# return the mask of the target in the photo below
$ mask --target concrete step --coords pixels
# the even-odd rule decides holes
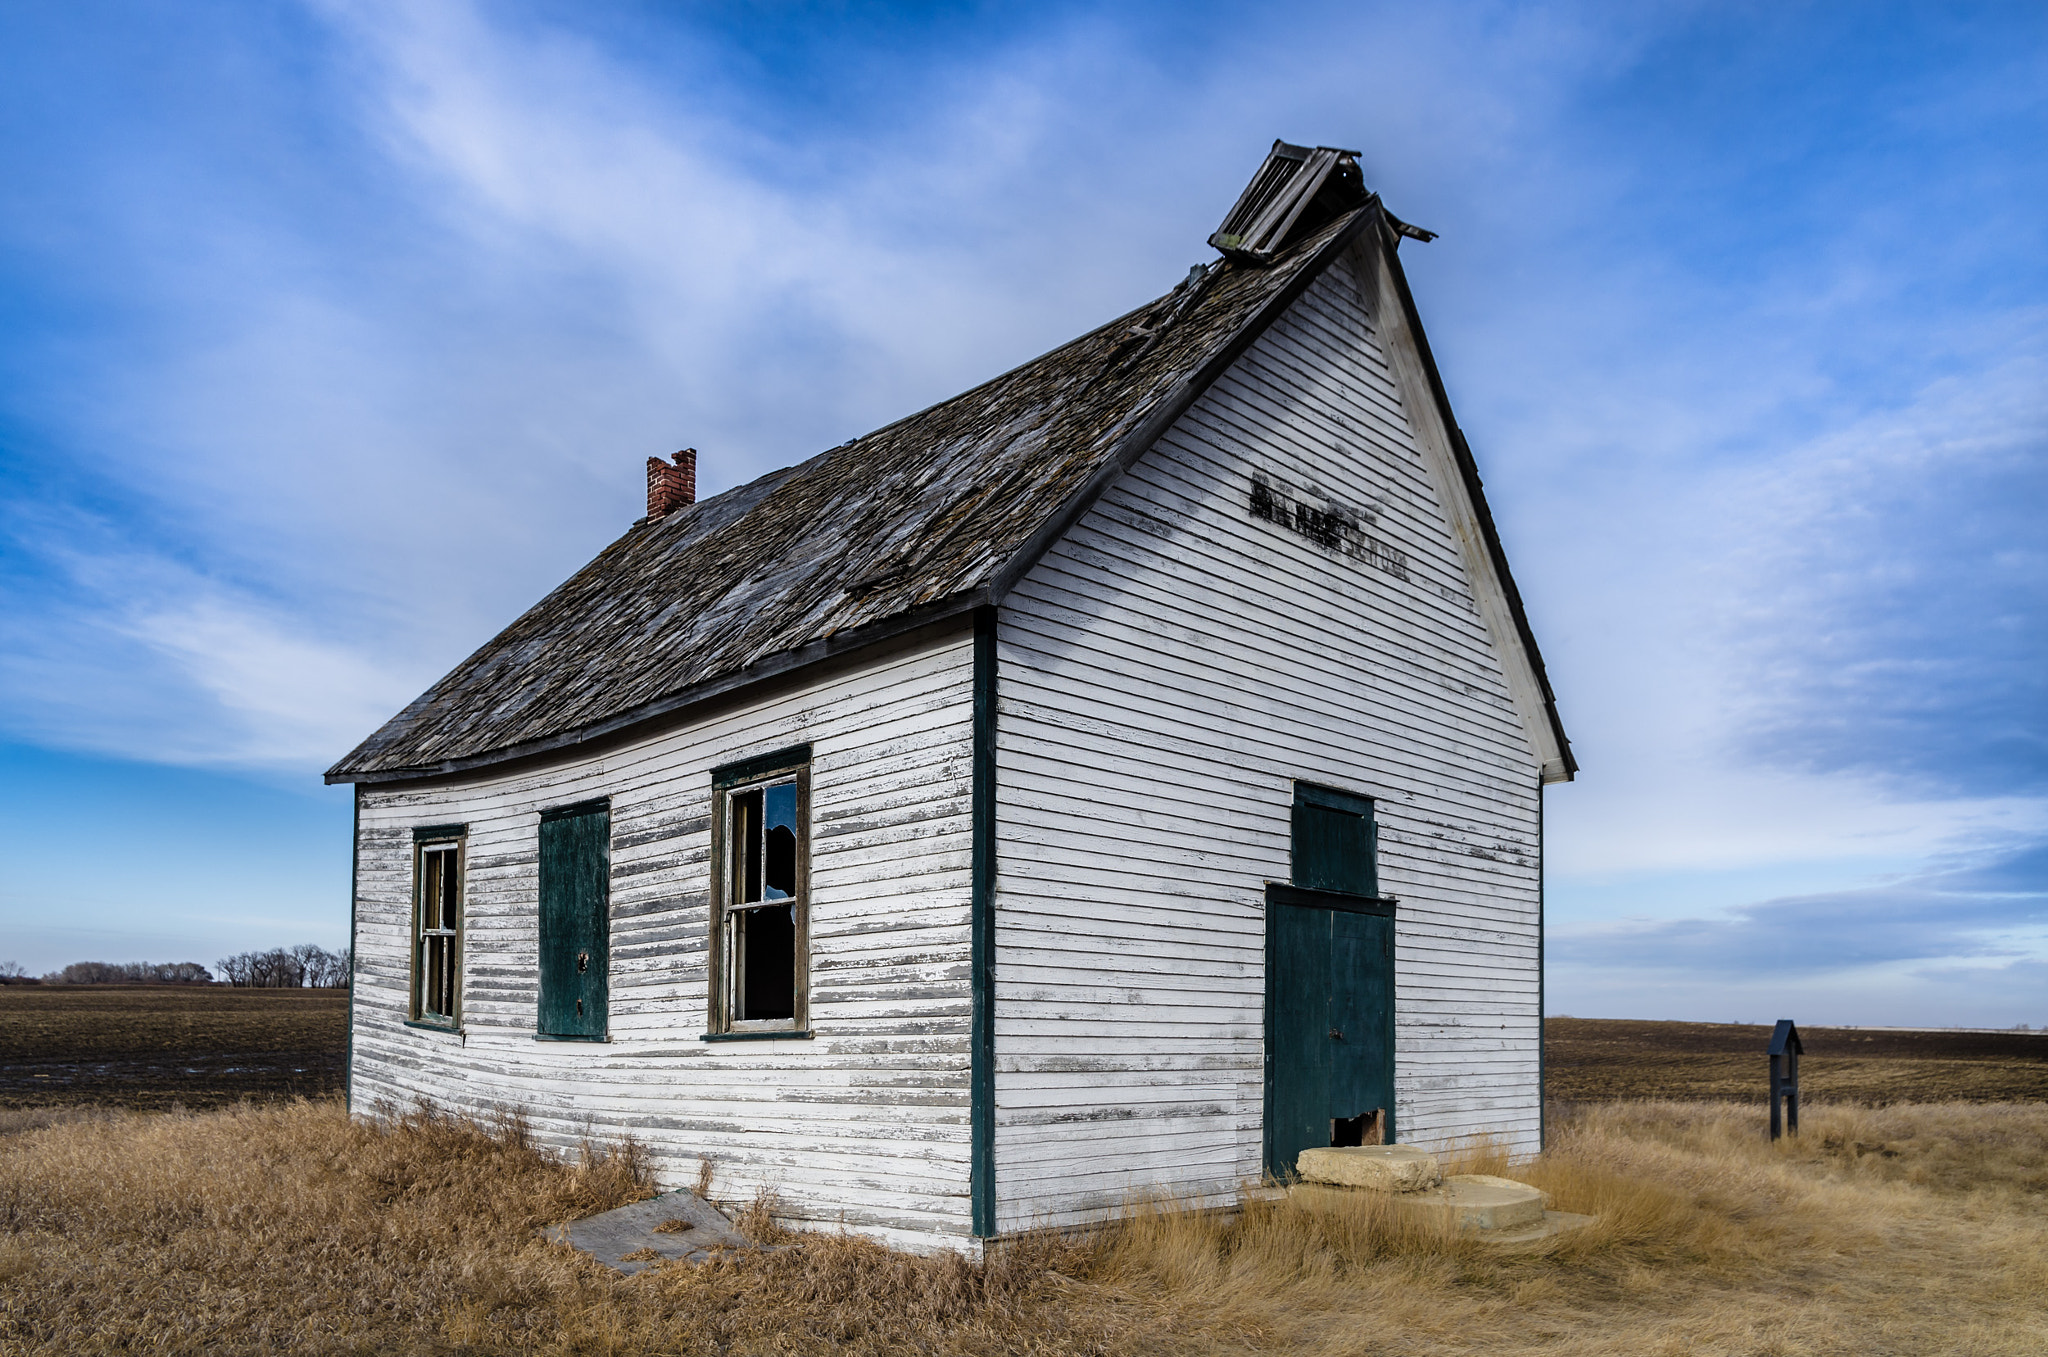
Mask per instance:
[[[1299,1152],[1296,1171],[1301,1181],[1398,1193],[1405,1193],[1438,1187],[1444,1179],[1437,1158],[1429,1152],[1413,1145],[1382,1145],[1378,1146],[1311,1148]]]
[[[1436,1188],[1389,1195],[1389,1202],[1402,1213],[1459,1232],[1480,1234],[1526,1228],[1544,1223],[1547,1199],[1542,1190],[1510,1180],[1489,1175],[1450,1175]]]
[[[1436,1157],[1414,1146],[1384,1146],[1312,1148],[1301,1151],[1297,1158],[1298,1189],[1313,1193],[1338,1188],[1381,1192],[1395,1211],[1431,1227],[1469,1236],[1490,1244],[1515,1245],[1532,1243],[1590,1223],[1593,1217],[1547,1210],[1547,1194],[1526,1184],[1490,1175],[1443,1175]]]
[[[1546,1210],[1541,1220],[1528,1225],[1474,1233],[1470,1237],[1487,1245],[1508,1248],[1531,1245],[1565,1232],[1592,1224],[1596,1220],[1595,1216]]]

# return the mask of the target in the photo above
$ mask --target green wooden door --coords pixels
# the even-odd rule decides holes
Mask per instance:
[[[1268,894],[1265,1171],[1279,1177],[1293,1170],[1299,1150],[1330,1143],[1328,1093],[1332,1044],[1327,1035],[1327,998],[1330,963],[1328,911],[1282,903]]]
[[[1363,1125],[1373,1125],[1380,1138],[1393,1142],[1393,902],[1377,898],[1376,838],[1371,801],[1341,792],[1298,784],[1293,819],[1293,885],[1267,888],[1266,1108],[1264,1167],[1275,1176],[1291,1173],[1301,1149],[1355,1141]],[[1377,1114],[1377,1124],[1360,1122]]]
[[[1393,919],[1390,911],[1359,908],[1371,902],[1359,897],[1333,897],[1277,885],[1268,888],[1265,1169],[1276,1177],[1292,1172],[1301,1149],[1358,1142],[1361,1118],[1379,1114],[1376,1129],[1389,1144],[1394,1141]]]
[[[601,802],[544,812],[540,823],[539,899],[539,1033],[544,1036],[577,1039],[602,1039],[607,1033],[608,1005],[609,885],[609,807]]]
[[[1325,1145],[1359,1135],[1360,1128],[1337,1125],[1378,1113],[1384,1141],[1393,1144],[1393,919],[1387,914],[1328,909],[1331,942],[1328,1112]]]

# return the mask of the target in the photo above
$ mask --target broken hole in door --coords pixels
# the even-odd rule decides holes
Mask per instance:
[[[1376,1109],[1348,1118],[1336,1118],[1331,1121],[1331,1147],[1353,1147],[1384,1144],[1384,1109]]]

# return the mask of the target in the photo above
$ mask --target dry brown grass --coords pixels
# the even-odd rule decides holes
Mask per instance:
[[[1225,1218],[1152,1201],[1089,1240],[1042,1238],[1007,1247],[986,1263],[906,1256],[850,1236],[806,1236],[800,1248],[620,1277],[537,1236],[535,1227],[634,1200],[648,1190],[630,1149],[559,1164],[529,1145],[516,1121],[488,1130],[422,1114],[379,1127],[350,1124],[331,1102],[193,1114],[116,1114],[0,1135],[0,1351],[715,1353],[1313,1353],[1827,1354],[2048,1353],[2048,1106],[1809,1108],[1802,1140],[1768,1145],[1756,1110],[1712,1104],[1619,1104],[1581,1110],[1558,1128],[1551,1153],[1510,1171],[1551,1191],[1559,1208],[1598,1214],[1596,1226],[1509,1254],[1391,1220],[1369,1194],[1302,1192]],[[737,1214],[762,1239],[785,1238],[765,1197]],[[1465,1170],[1508,1168],[1497,1151],[1481,1143],[1461,1149]]]
[[[1557,1209],[1596,1215],[1596,1224],[1517,1254],[1388,1219],[1383,1198],[1343,1192],[1294,1193],[1285,1203],[1254,1205],[1234,1222],[1168,1209],[1137,1214],[1121,1228],[1098,1275],[1137,1292],[1182,1297],[1181,1321],[1247,1345],[1308,1354],[1364,1351],[1615,1354],[1924,1353],[2043,1354],[2048,1340],[2048,1107],[1811,1108],[1804,1139],[1771,1145],[1760,1136],[1757,1112],[1711,1104],[1616,1104],[1587,1109],[1562,1127],[1542,1160],[1516,1165],[1484,1144],[1452,1152],[1452,1171],[1510,1173],[1551,1193]]]

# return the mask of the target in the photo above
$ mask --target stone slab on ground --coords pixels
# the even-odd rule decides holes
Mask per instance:
[[[678,1190],[584,1219],[546,1228],[545,1237],[588,1253],[599,1261],[625,1274],[635,1274],[655,1262],[676,1259],[699,1263],[719,1249],[750,1249],[754,1247],[721,1212],[689,1190]],[[657,1257],[627,1257],[650,1249]],[[674,1221],[689,1228],[660,1229]]]
[[[1540,1226],[1546,1217],[1547,1195],[1537,1188],[1491,1175],[1450,1175],[1439,1188],[1389,1197],[1398,1210],[1461,1232],[1479,1234]]]
[[[1480,1242],[1494,1246],[1508,1248],[1532,1245],[1560,1234],[1592,1224],[1596,1216],[1546,1210],[1540,1221],[1517,1227],[1474,1233],[1470,1236]]]
[[[1403,1145],[1304,1148],[1297,1157],[1297,1174],[1303,1181],[1397,1193],[1408,1193],[1437,1187],[1444,1179],[1436,1156],[1418,1147]]]

